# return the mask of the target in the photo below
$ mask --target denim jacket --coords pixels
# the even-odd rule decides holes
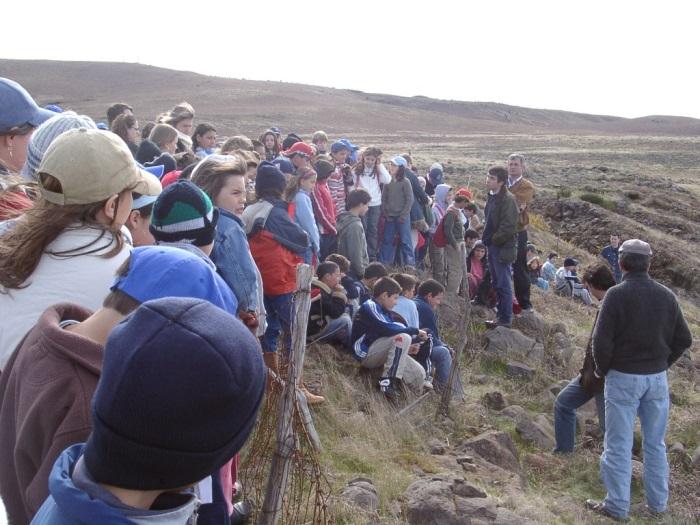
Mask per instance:
[[[256,311],[258,307],[258,288],[256,268],[249,249],[247,238],[240,219],[226,210],[219,208],[219,218],[216,228],[216,236],[211,258],[216,265],[218,272],[233,291],[237,298],[240,310],[247,311]]]

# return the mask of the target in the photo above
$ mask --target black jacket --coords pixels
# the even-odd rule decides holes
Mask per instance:
[[[603,301],[593,335],[593,355],[598,375],[603,376],[611,369],[630,374],[652,374],[664,371],[673,364],[692,343],[692,337],[675,295],[667,288],[654,280],[645,272],[625,273],[622,283],[609,289]]]
[[[516,239],[519,211],[515,197],[504,187],[498,194],[489,194],[485,209],[486,224],[482,236],[482,241],[487,247],[494,246],[500,248],[500,259],[502,263],[511,263],[515,261],[516,255]]]

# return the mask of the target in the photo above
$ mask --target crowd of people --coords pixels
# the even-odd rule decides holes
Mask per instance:
[[[529,209],[535,194],[523,154],[514,153],[486,171],[484,210],[474,200],[475,189],[448,185],[442,164],[434,162],[422,177],[409,154],[390,155],[385,166],[381,149],[314,132],[309,142],[271,126],[256,139],[240,135],[222,140],[212,124],[195,122],[195,109],[185,101],[141,126],[131,105],[121,102],[108,107],[106,124],[58,107],[40,108],[20,84],[0,78],[0,403],[0,492],[12,523],[74,523],[87,516],[155,523],[166,515],[185,524],[198,504],[198,523],[242,522],[248,514],[236,481],[237,455],[251,431],[267,384],[265,367],[278,376],[291,347],[292,304],[300,262],[314,266],[307,341],[326,342],[351,355],[361,367],[380,370],[377,388],[393,403],[407,390],[446,389],[454,352],[441,336],[437,311],[447,293],[496,311],[489,327],[510,327],[515,313],[533,310],[529,292],[532,285],[592,304],[591,296],[620,281],[619,238],[602,252],[615,278],[601,284],[598,273],[586,271],[579,282],[576,261],[568,256],[559,270],[552,252],[542,266],[537,249],[528,240]],[[558,445],[563,452],[573,449],[572,412],[588,399],[573,382],[558,399]],[[300,388],[310,405],[324,402],[324,397],[308,390],[301,380]],[[459,380],[452,387],[452,396],[464,398]],[[173,492],[175,488],[191,486],[193,491]]]

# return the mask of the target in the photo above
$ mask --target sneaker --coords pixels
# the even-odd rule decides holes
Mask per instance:
[[[243,500],[234,504],[233,505],[233,511],[230,517],[230,525],[239,525],[248,522],[252,515],[253,511],[253,507],[251,502],[247,500]]]
[[[400,390],[396,384],[396,380],[392,378],[381,378],[379,382],[380,392],[382,392],[389,401],[393,402],[397,402],[401,397]]]
[[[423,389],[426,391],[430,391],[434,390],[434,386],[431,380],[427,379],[423,381]]]
[[[535,311],[534,307],[531,305],[529,305],[529,306],[521,308],[521,312],[529,312],[531,313]]]
[[[587,499],[585,503],[586,508],[598,514],[609,518],[615,521],[621,522],[625,522],[629,521],[629,518],[624,518],[616,515],[611,512],[604,504],[604,502],[591,499]]]

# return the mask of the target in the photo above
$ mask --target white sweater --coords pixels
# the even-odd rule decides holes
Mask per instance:
[[[380,184],[387,184],[391,182],[391,176],[383,165],[379,163],[378,168],[379,175],[374,177],[370,176],[371,171],[365,169],[362,175],[356,177],[356,189],[365,189],[371,196],[370,206],[372,207],[381,205],[381,189]]]
[[[126,241],[121,251],[111,258],[100,257],[116,246],[111,241],[113,237],[109,232],[92,246],[78,252],[83,254],[71,257],[62,257],[49,254],[80,248],[99,238],[102,230],[86,227],[65,230],[49,245],[35,270],[25,283],[26,287],[0,294],[0,369],[4,368],[6,362],[26,333],[33,327],[44,310],[55,303],[70,302],[94,311],[100,307],[114,279],[116,270],[131,253],[131,236],[126,228],[121,229]]]

